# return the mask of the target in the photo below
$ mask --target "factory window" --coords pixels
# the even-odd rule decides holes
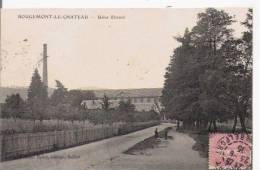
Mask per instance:
[[[143,101],[143,98],[140,98],[140,103],[144,102]]]
[[[151,102],[150,98],[147,98],[147,102]]]

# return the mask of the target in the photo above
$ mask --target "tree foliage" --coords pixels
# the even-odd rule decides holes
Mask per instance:
[[[31,118],[35,120],[36,119],[43,120],[45,115],[45,110],[48,103],[48,95],[47,88],[43,83],[37,69],[35,69],[35,70],[32,77],[31,83],[28,90],[28,96],[27,103],[29,110],[29,111],[31,114]]]
[[[72,106],[80,108],[82,107],[82,101],[85,100],[92,100],[96,98],[96,97],[93,91],[89,91],[77,90],[70,90],[69,92],[68,90],[67,102],[71,104]]]
[[[135,105],[131,103],[130,99],[129,99],[126,101],[121,100],[119,103],[119,108],[118,106],[119,111],[127,113],[132,112],[136,111],[135,110]]]
[[[251,113],[250,105],[252,105],[251,101],[252,73],[252,10],[249,10],[247,20],[241,24],[247,26],[248,30],[244,32],[242,37],[238,39],[233,38],[233,31],[229,26],[234,22],[233,17],[224,11],[212,8],[208,8],[205,12],[199,13],[197,23],[190,32],[187,28],[182,37],[175,38],[181,45],[175,49],[171,58],[170,63],[166,70],[164,87],[163,90],[162,102],[168,115],[168,117],[183,121],[186,127],[201,126],[205,127],[209,123],[209,130],[213,124],[213,129],[217,131],[216,122],[239,117],[243,131],[246,131],[245,124],[245,117]]]
[[[2,117],[8,118],[10,117],[15,119],[16,120],[18,118],[22,118],[24,116],[25,112],[25,103],[23,99],[21,98],[19,94],[12,94],[11,96],[7,96],[7,97],[3,106]]]
[[[64,104],[66,101],[68,97],[68,93],[67,88],[65,88],[63,84],[58,80],[56,80],[56,88],[51,96],[50,100],[50,104],[54,106],[57,106],[59,104]]]
[[[110,107],[111,102],[110,104],[109,99],[105,93],[102,99],[102,104],[101,102],[102,106],[102,109],[106,111],[108,111]]]

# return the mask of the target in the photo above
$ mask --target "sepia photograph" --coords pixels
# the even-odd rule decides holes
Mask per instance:
[[[0,169],[7,170],[207,170],[230,169],[228,170],[252,169],[253,111],[252,107],[253,37],[253,9],[240,7],[216,8],[172,8],[114,8],[26,9],[1,9],[1,41],[0,76]]]

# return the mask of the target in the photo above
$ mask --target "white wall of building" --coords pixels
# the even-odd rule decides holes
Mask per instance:
[[[110,106],[110,108],[118,108],[120,100],[121,101],[125,101],[125,102],[129,100],[130,98],[130,102],[135,105],[136,111],[148,111],[156,109],[155,103],[157,102],[161,108],[161,104],[159,100],[159,97],[136,97],[128,98],[130,97],[125,97],[123,98],[111,99],[109,100]],[[81,103],[88,109],[93,110],[98,109],[102,109],[102,99],[98,99],[94,100],[85,100]]]

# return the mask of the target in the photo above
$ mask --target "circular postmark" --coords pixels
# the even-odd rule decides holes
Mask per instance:
[[[213,134],[210,138],[210,166],[214,167],[216,169],[245,169],[251,167],[252,162],[251,158],[252,148],[252,136],[248,134]]]

